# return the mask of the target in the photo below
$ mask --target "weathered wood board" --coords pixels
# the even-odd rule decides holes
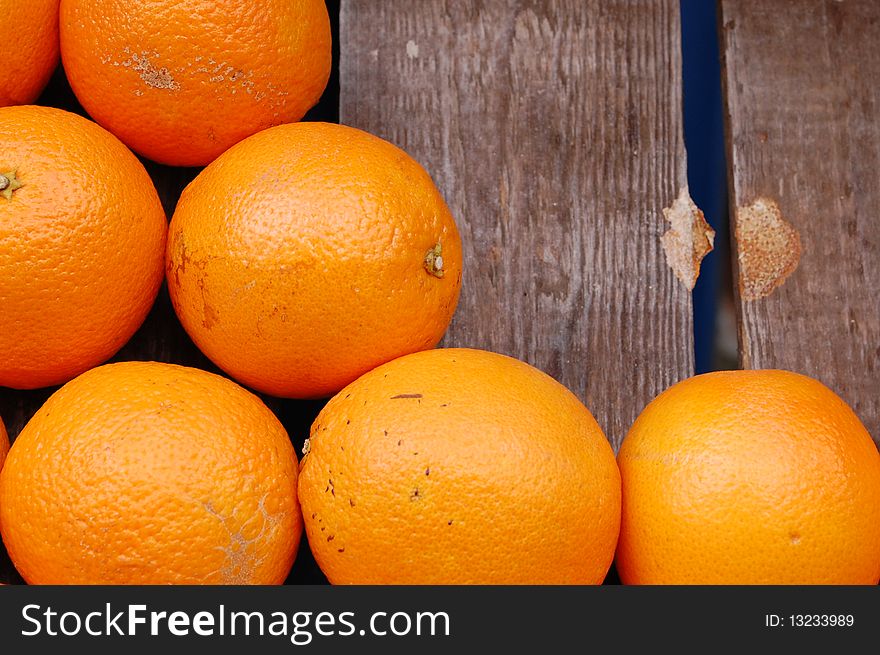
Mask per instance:
[[[587,403],[616,447],[645,403],[668,386],[693,371],[691,295],[666,264],[659,237],[668,229],[662,213],[687,183],[682,132],[679,5],[676,1],[612,2],[552,1],[432,2],[345,0],[341,1],[340,121],[377,134],[404,148],[430,171],[458,220],[465,247],[465,279],[460,305],[444,344],[489,349],[522,358],[559,379]]]
[[[745,368],[785,368],[820,378],[852,405],[876,441],[880,438],[880,233],[880,46],[880,4],[872,0],[855,0],[802,3],[785,0],[750,2],[722,0],[720,15],[730,177],[731,210],[738,299],[741,361]]]

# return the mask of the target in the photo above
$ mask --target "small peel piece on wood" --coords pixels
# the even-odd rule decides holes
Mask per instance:
[[[671,207],[663,209],[664,218],[672,225],[660,238],[665,254],[667,263],[673,271],[677,278],[683,282],[689,290],[693,290],[699,275],[701,261],[714,247],[715,232],[706,221],[703,213],[690,198],[688,188],[683,186]]]
[[[783,217],[776,201],[763,197],[755,200],[751,205],[737,208],[735,231],[738,255],[740,295],[743,300],[751,301],[766,297],[782,284],[797,269],[802,252],[801,240],[797,230]]]

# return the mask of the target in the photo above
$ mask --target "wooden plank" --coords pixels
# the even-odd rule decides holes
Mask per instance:
[[[741,364],[748,368],[786,368],[814,376],[842,395],[854,408],[876,440],[880,439],[880,397],[877,377],[880,372],[880,234],[876,222],[880,200],[880,5],[874,0],[823,1],[806,4],[789,0],[746,2],[724,0],[720,3],[724,84],[726,97],[731,199],[737,269]],[[757,298],[796,263],[795,231],[799,236],[801,255],[795,271],[767,296]],[[773,202],[778,206],[782,219],[794,227],[792,232],[773,215]]]
[[[484,348],[520,357],[556,377],[587,402],[616,448],[640,409],[655,395],[693,370],[691,295],[666,264],[659,237],[667,229],[661,209],[670,205],[686,181],[682,134],[679,9],[677,0],[586,2],[580,0],[451,2],[345,0],[341,1],[340,122],[371,131],[403,147],[430,171],[458,220],[465,248],[465,281],[460,304],[444,344]]]

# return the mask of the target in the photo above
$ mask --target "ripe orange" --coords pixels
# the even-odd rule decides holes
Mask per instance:
[[[876,584],[880,578],[880,453],[852,410],[831,390],[811,378],[785,371],[760,370],[711,373],[694,377],[671,387],[646,406],[623,443],[618,456],[623,485],[623,517],[616,564],[623,582],[633,584]]]
[[[252,0],[248,2],[217,2],[205,0],[154,0],[150,2],[122,2],[118,0],[61,0],[61,49],[65,70],[75,94],[92,117],[140,154],[166,164],[187,166],[207,164],[233,144],[254,133],[271,126],[298,120],[318,101],[327,83],[331,65],[331,37],[328,13],[323,0]]]
[[[184,190],[171,223],[167,253],[167,278],[172,299],[183,326],[204,353],[237,380],[269,394],[288,397],[319,397],[334,393],[366,371],[397,356],[433,347],[441,338],[455,310],[461,283],[461,243],[453,218],[428,174],[403,151],[383,140],[350,127],[321,123],[302,123],[276,127],[249,138],[218,158]]]
[[[611,448],[590,412],[561,384],[525,363],[494,353],[465,349],[440,349],[409,355],[380,366],[345,388],[330,401],[314,422],[300,472],[299,491],[310,546],[321,568],[333,584],[524,584],[601,583],[610,567],[618,534],[620,511],[620,479]]]
[[[133,335],[149,311],[162,281],[166,220],[152,181],[136,157],[108,132],[84,118],[56,109],[29,106],[0,108],[0,188],[0,249],[0,385],[23,389],[59,384],[108,359]]]
[[[97,367],[65,385],[46,402],[17,438],[0,476],[0,530],[15,567],[30,584],[276,584],[284,580],[294,560],[302,526],[296,497],[297,457],[282,425],[259,399],[227,379],[200,370],[151,362],[128,362]]]
[[[0,0],[0,11],[2,35],[0,39],[0,106],[29,104],[36,100],[50,78],[57,65],[59,57],[59,31],[58,22],[59,0]]]
[[[4,425],[2,419],[0,419],[0,469],[1,471],[7,454],[9,449],[9,442],[7,433]]]

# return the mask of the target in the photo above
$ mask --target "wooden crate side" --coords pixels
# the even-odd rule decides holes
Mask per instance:
[[[880,370],[880,263],[880,232],[877,228],[880,182],[880,5],[870,0],[827,1],[805,4],[781,0],[757,3],[722,0],[720,22],[725,95],[731,207],[741,359],[745,368],[784,368],[815,376],[844,397],[853,407],[875,439],[880,439],[880,398],[877,375]]]
[[[457,219],[464,243],[466,272],[460,306],[443,344],[483,348],[519,357],[556,377],[588,404],[616,448],[642,407],[656,394],[693,371],[692,314],[689,290],[667,266],[660,239],[668,226],[662,212],[687,184],[682,129],[679,3],[670,1],[584,3],[578,0],[547,2],[431,2],[347,0],[341,1],[340,121],[385,137],[411,153],[432,174]]]

